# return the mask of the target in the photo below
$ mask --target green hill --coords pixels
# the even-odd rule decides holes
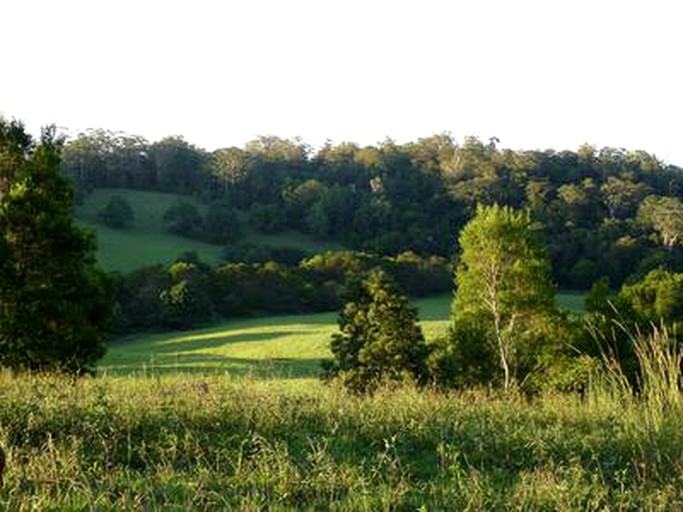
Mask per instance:
[[[202,260],[210,264],[218,264],[223,247],[198,241],[167,233],[163,220],[164,213],[172,206],[181,200],[195,204],[201,211],[205,208],[201,203],[190,197],[173,194],[117,189],[99,189],[92,192],[76,210],[76,217],[79,225],[96,231],[98,243],[98,261],[105,270],[126,272],[135,270],[141,267],[161,263],[165,264],[173,261],[182,253],[192,251],[197,253]],[[243,242],[259,246],[288,247],[305,250],[312,253],[342,248],[337,244],[319,242],[304,234],[291,232],[275,235],[264,235],[248,232]],[[132,205],[136,220],[131,228],[122,230],[109,228],[100,222],[97,214],[107,203],[113,195],[121,195]]]

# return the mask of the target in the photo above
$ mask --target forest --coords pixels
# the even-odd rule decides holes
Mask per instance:
[[[318,239],[338,241],[349,249],[384,256],[395,256],[408,250],[423,257],[433,255],[451,259],[457,252],[457,234],[475,213],[477,205],[500,205],[529,211],[532,219],[541,225],[551,259],[554,283],[561,288],[586,290],[600,277],[607,277],[615,290],[631,276],[641,277],[662,265],[677,271],[683,269],[677,234],[683,220],[683,173],[679,167],[665,164],[647,152],[585,145],[573,151],[499,149],[497,138],[484,141],[468,136],[460,143],[448,134],[435,135],[402,145],[389,140],[373,146],[361,147],[352,143],[328,144],[314,151],[304,141],[262,136],[241,148],[231,147],[208,152],[177,136],[150,143],[141,137],[93,129],[75,137],[64,146],[62,172],[75,183],[79,199],[100,187],[170,192],[197,197],[210,207],[205,219],[199,220],[191,208],[172,213],[169,228],[184,235],[221,243],[238,241],[244,223],[265,234],[291,229],[311,234]]]

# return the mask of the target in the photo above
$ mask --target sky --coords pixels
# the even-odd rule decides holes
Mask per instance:
[[[389,138],[401,143],[447,131],[459,142],[466,136],[498,137],[501,146],[516,149],[575,149],[583,143],[649,151],[668,163],[683,166],[683,37],[683,0],[417,0],[413,1],[353,0],[0,0],[0,36],[3,46],[0,74],[0,114],[23,120],[31,132],[53,123],[72,134],[93,127],[141,135],[152,141],[174,134],[208,150],[244,144],[260,135],[301,138],[315,147],[327,140],[374,144]]]

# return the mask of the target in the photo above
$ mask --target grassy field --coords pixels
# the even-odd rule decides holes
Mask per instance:
[[[669,394],[644,392],[639,398],[625,392],[614,379],[597,379],[584,396],[547,394],[533,399],[485,390],[449,393],[407,386],[381,389],[372,396],[351,395],[316,378],[320,359],[329,356],[327,345],[337,315],[327,314],[235,320],[199,331],[140,336],[116,341],[103,362],[101,376],[76,380],[55,376],[0,374],[0,444],[8,455],[5,484],[0,491],[0,509],[15,510],[630,510],[680,510],[683,506],[683,401],[677,388]],[[448,328],[449,295],[417,301],[428,338]],[[558,303],[577,304],[576,297],[560,297]]]
[[[8,510],[546,510],[680,510],[683,505],[683,414],[680,401],[653,422],[652,405],[597,391],[584,397],[544,396],[533,401],[482,391],[450,393],[404,388],[382,390],[373,396],[357,397],[316,381],[292,383],[277,380],[172,374],[150,378],[129,376],[74,380],[57,377],[0,375],[0,442],[7,454],[5,485],[0,491],[0,508]]]
[[[98,261],[105,270],[128,272],[144,266],[160,263],[166,264],[173,261],[183,252],[194,251],[207,263],[214,264],[219,263],[222,250],[221,246],[213,245],[170,234],[165,231],[163,216],[166,210],[181,200],[195,204],[201,211],[204,207],[190,197],[163,193],[113,189],[98,189],[88,196],[76,212],[78,224],[96,231],[98,242]],[[341,245],[317,241],[301,233],[291,232],[275,235],[262,235],[247,231],[243,242],[255,245],[303,249],[312,253],[340,249]],[[111,229],[101,223],[96,215],[107,203],[112,195],[121,195],[129,201],[135,213],[135,222],[131,228],[123,230]]]
[[[316,377],[320,372],[320,360],[330,357],[329,346],[330,335],[336,330],[337,313],[321,313],[323,314],[276,316],[230,320],[204,329],[191,331],[136,335],[114,341],[100,366],[103,372],[118,375],[122,374],[153,375],[178,372],[225,373],[230,375],[272,379],[300,379]],[[446,333],[449,324],[451,295],[446,294],[416,301],[425,337],[429,340]],[[565,308],[579,307],[578,294],[558,294],[558,304]]]
[[[320,314],[276,316],[232,320],[195,331],[137,335],[114,341],[101,365],[102,372],[114,374],[131,373],[147,375],[178,372],[225,373],[233,375],[272,379],[295,379],[315,377],[320,373],[320,360],[330,357],[329,338],[336,329],[337,312]],[[445,332],[448,326],[450,294],[417,301],[426,337],[431,338]]]

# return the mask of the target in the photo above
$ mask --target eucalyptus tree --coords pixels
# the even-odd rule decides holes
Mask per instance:
[[[554,293],[550,278],[550,263],[544,248],[539,242],[531,219],[528,213],[496,205],[486,207],[479,207],[476,215],[461,232],[459,240],[462,251],[456,277],[457,292],[453,307],[454,333],[462,332],[461,326],[477,325],[485,335],[479,342],[488,344],[491,350],[473,351],[479,354],[497,354],[498,362],[503,374],[503,385],[507,390],[515,382],[525,335],[554,310]]]

